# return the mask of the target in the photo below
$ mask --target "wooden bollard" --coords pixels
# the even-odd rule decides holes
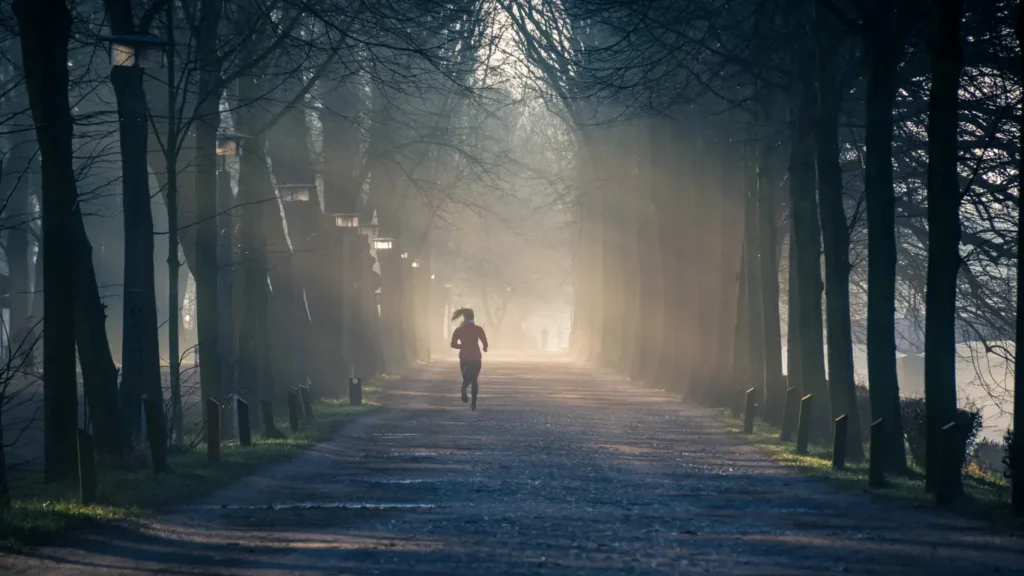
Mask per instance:
[[[148,397],[144,397],[142,401],[146,422],[146,430],[152,463],[155,474],[160,474],[168,471],[167,454],[166,430],[164,423],[162,406]]]
[[[77,448],[80,501],[81,505],[90,505],[96,501],[97,487],[97,482],[95,460],[95,450],[93,437],[83,429],[77,429]]]
[[[959,451],[955,449],[957,445],[957,427],[956,422],[949,422],[940,429],[939,438],[940,450],[936,451],[939,455],[938,470],[938,480],[935,487],[935,498],[937,506],[948,506],[952,504],[956,496],[956,476],[960,474],[958,457]]]
[[[801,398],[800,404],[798,428],[797,433],[796,452],[799,454],[807,454],[808,451],[809,437],[812,418],[813,400],[813,396],[809,394]]]
[[[753,434],[754,423],[757,405],[756,402],[756,388],[749,388],[745,394],[744,431],[745,434]]]
[[[260,401],[261,415],[263,422],[263,433],[265,438],[280,438],[284,435],[277,429],[275,424],[272,404],[267,401]]]
[[[207,398],[207,425],[206,436],[208,461],[213,463],[220,462],[220,404],[212,398]]]
[[[884,470],[885,470],[885,457],[884,419],[880,418],[871,424],[870,432],[869,465],[869,487],[880,488],[886,485]]]
[[[834,424],[832,463],[832,469],[841,470],[845,468],[845,464],[847,448],[848,430],[848,420],[845,414],[835,419]]]
[[[299,428],[299,415],[301,411],[300,402],[297,390],[293,388],[288,390],[288,400],[289,422],[290,428],[293,433],[297,432]]]
[[[780,435],[780,440],[784,442],[788,442],[792,440],[793,432],[796,427],[799,401],[798,392],[796,387],[787,387],[785,401],[783,408],[783,417]]]
[[[362,390],[361,379],[357,377],[352,377],[349,381],[349,401],[350,405],[361,405],[362,397]]]
[[[251,427],[248,403],[240,397],[236,399],[236,407],[239,445],[246,447],[251,446]]]
[[[312,404],[311,393],[308,386],[299,386],[298,389],[303,413],[308,424],[314,420],[314,416]]]

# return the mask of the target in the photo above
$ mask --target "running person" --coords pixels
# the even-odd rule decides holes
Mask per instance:
[[[484,330],[475,324],[473,309],[460,308],[453,314],[452,321],[457,320],[460,316],[464,319],[463,323],[452,332],[451,347],[459,350],[460,369],[463,377],[461,392],[461,398],[464,403],[468,401],[467,388],[471,386],[472,398],[471,408],[475,411],[478,392],[478,379],[482,364],[481,343],[483,352],[488,352],[488,342]]]

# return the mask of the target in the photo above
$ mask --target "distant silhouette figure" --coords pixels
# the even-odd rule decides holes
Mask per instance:
[[[475,324],[473,309],[461,308],[456,310],[452,318],[453,322],[462,316],[464,322],[452,332],[451,347],[459,350],[460,369],[463,377],[461,396],[463,403],[467,402],[467,386],[472,388],[472,400],[471,409],[475,411],[478,393],[478,379],[482,364],[481,343],[484,354],[488,351],[488,342],[484,330]]]
[[[541,333],[541,349],[547,349],[547,345],[549,334],[547,327],[543,327]]]

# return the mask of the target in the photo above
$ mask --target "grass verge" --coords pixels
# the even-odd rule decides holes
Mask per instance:
[[[98,504],[80,505],[77,482],[43,484],[39,478],[28,478],[11,487],[12,499],[10,509],[0,513],[0,547],[13,548],[28,544],[38,545],[91,525],[132,520],[164,511],[176,505],[196,499],[257,472],[268,465],[284,460],[328,439],[356,417],[379,408],[379,388],[371,384],[364,386],[363,405],[351,406],[347,400],[321,399],[314,403],[315,420],[308,425],[303,423],[297,433],[291,434],[286,420],[276,422],[278,430],[289,431],[284,439],[265,439],[254,429],[252,447],[240,447],[237,442],[225,442],[221,447],[221,461],[216,464],[208,463],[205,445],[187,453],[168,456],[172,473],[156,476],[149,467],[128,470],[102,469],[98,471]]]
[[[812,445],[805,456],[795,453],[795,442],[782,442],[779,438],[779,428],[758,421],[752,434],[744,434],[742,421],[726,415],[724,419],[726,431],[760,448],[780,464],[793,469],[805,475],[824,478],[840,486],[895,500],[912,507],[935,507],[934,496],[924,491],[924,474],[920,468],[913,466],[907,476],[886,476],[888,485],[884,488],[872,488],[868,486],[868,463],[847,463],[845,470],[832,469],[832,448]],[[965,470],[963,478],[964,495],[954,503],[952,510],[992,523],[997,526],[1016,532],[1024,531],[1024,519],[1013,516],[1009,506],[1009,484],[1005,479],[995,474],[987,473],[972,465]],[[865,444],[865,454],[870,452]]]

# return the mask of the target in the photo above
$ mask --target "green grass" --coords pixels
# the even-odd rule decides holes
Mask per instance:
[[[216,464],[208,463],[205,444],[193,451],[169,456],[170,473],[158,476],[148,467],[130,469],[101,469],[98,473],[98,503],[86,506],[80,505],[77,482],[43,484],[39,478],[25,479],[11,487],[12,502],[9,509],[0,513],[0,547],[15,547],[25,544],[42,544],[67,533],[100,523],[129,521],[164,511],[176,505],[196,499],[253,474],[270,464],[282,461],[328,439],[357,416],[379,408],[379,388],[369,383],[364,388],[363,405],[351,407],[347,400],[321,399],[314,403],[315,421],[308,425],[302,423],[297,434],[291,434],[286,421],[277,421],[277,429],[286,432],[286,438],[265,440],[259,431],[253,430],[253,445],[245,449],[236,442],[224,442],[221,447],[221,461]]]
[[[806,475],[824,478],[840,486],[895,500],[913,507],[935,507],[934,497],[924,491],[924,473],[919,467],[912,465],[909,474],[905,476],[886,476],[887,486],[883,488],[872,488],[868,486],[868,462],[854,464],[847,462],[844,470],[832,469],[832,448],[828,447],[811,445],[806,456],[795,453],[795,442],[783,442],[779,440],[779,428],[760,422],[756,422],[753,434],[743,434],[741,421],[726,415],[724,420],[727,433],[740,437],[762,449],[780,464]],[[952,510],[978,518],[1015,531],[1024,529],[1024,520],[1013,516],[1009,507],[1009,483],[999,475],[988,473],[972,465],[967,467],[963,475],[964,495],[953,505]],[[869,452],[866,444],[865,455]]]

